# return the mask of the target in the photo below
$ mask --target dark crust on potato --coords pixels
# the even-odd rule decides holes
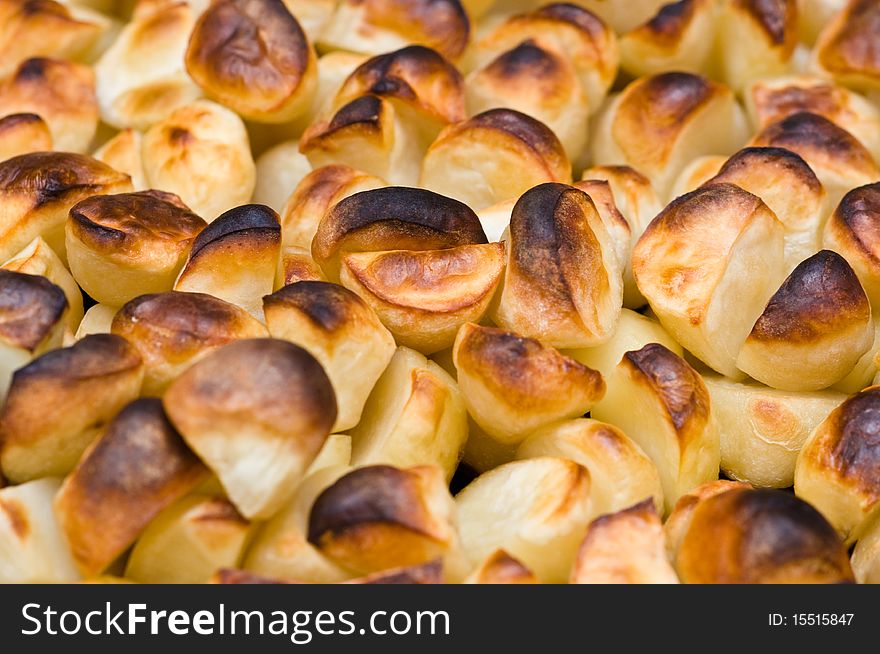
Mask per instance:
[[[77,203],[70,210],[70,227],[77,238],[95,249],[110,252],[136,248],[142,239],[159,242],[163,241],[178,244],[186,244],[197,236],[206,226],[206,222],[190,210],[175,194],[154,190],[112,195],[93,196]]]
[[[436,51],[422,45],[411,45],[395,51],[372,57],[359,66],[344,83],[339,92],[343,97],[351,97],[352,93],[372,95],[385,98],[396,98],[413,105],[445,124],[464,120],[466,116],[464,102],[464,82],[459,71]]]
[[[257,238],[280,242],[281,232],[279,215],[266,205],[250,204],[236,207],[225,212],[201,231],[194,240],[190,254],[190,260],[196,259],[203,251],[227,238]]]
[[[0,269],[0,338],[12,345],[33,351],[44,341],[48,333],[58,324],[68,307],[68,302],[63,290],[44,277]]]
[[[296,19],[281,0],[215,0],[200,17],[191,35],[186,55],[186,67],[197,83],[222,98],[227,95],[240,99],[246,104],[261,104],[268,101],[269,106],[259,106],[261,110],[270,111],[284,104],[301,86],[313,57],[307,38]]]
[[[39,207],[60,200],[71,191],[89,191],[96,193],[106,186],[126,182],[128,176],[118,172],[101,162],[85,155],[60,152],[39,152],[19,155],[0,163],[0,194],[27,194],[32,196],[32,207]]]
[[[70,381],[113,375],[140,367],[143,363],[137,351],[126,339],[114,334],[90,334],[70,346],[50,351],[15,372],[14,379],[22,383],[38,378],[53,380],[60,377]]]
[[[846,229],[846,238],[852,244],[875,264],[880,263],[880,183],[874,183],[851,190],[843,198],[830,219],[833,223],[837,223]]]
[[[872,387],[852,396],[831,413],[820,430],[815,449],[810,450],[810,454],[818,459],[819,465],[832,472],[835,477],[856,488],[871,503],[880,501],[880,388]]]
[[[798,154],[787,149],[779,147],[746,147],[731,156],[724,164],[716,176],[709,181],[713,183],[722,182],[736,183],[740,173],[748,174],[750,169],[767,165],[783,169],[789,178],[796,179],[812,193],[821,194],[823,188],[821,183],[806,161]]]
[[[805,582],[845,583],[853,581],[847,550],[833,527],[810,505],[791,494],[778,490],[737,488],[708,498],[697,506],[679,552],[678,567],[683,581],[694,583],[764,583]]]
[[[216,424],[224,424],[226,430],[249,421],[260,420],[261,431],[284,437],[299,433],[302,438],[291,438],[291,447],[315,455],[329,433],[337,414],[336,398],[330,381],[321,365],[304,349],[287,341],[270,338],[237,339],[202,358],[174,381],[164,395],[165,407],[171,419],[185,432],[190,443],[197,441]]]
[[[325,539],[344,534],[350,530],[358,530],[369,524],[380,524],[397,525],[417,533],[423,533],[424,508],[413,484],[415,480],[408,471],[385,465],[375,465],[357,469],[345,475],[321,493],[315,501],[310,512],[307,537],[313,545],[320,546]]]
[[[797,31],[797,7],[794,0],[734,0],[734,5],[748,13],[762,29],[776,46],[788,43],[792,43]]]
[[[869,170],[876,171],[877,166],[868,150],[849,132],[822,116],[808,112],[797,112],[768,126],[754,138],[754,145],[772,146],[790,149],[809,161],[811,152],[826,157],[847,160],[851,166],[860,172]]]
[[[402,187],[388,187],[353,194],[336,204],[320,221],[312,246],[312,254],[320,264],[339,252],[347,240],[353,239],[371,251],[401,249],[437,249],[469,244],[489,243],[478,217],[468,206],[456,200],[422,189]]]
[[[116,416],[66,480],[56,500],[56,508],[76,559],[86,572],[100,572],[134,540],[155,515],[193,488],[207,474],[204,466],[188,448],[168,420],[158,399],[139,399],[129,404]]]
[[[710,412],[710,398],[702,378],[686,361],[660,344],[651,343],[636,351],[631,351],[624,354],[623,361],[641,374],[651,385],[661,398],[676,429],[681,433],[691,421],[697,420],[702,424],[707,420]]]
[[[877,46],[877,35],[880,31],[880,5],[874,0],[852,0],[840,16],[843,20],[831,34],[829,40],[819,52],[819,60],[824,67],[833,73],[850,74],[850,73],[863,74],[876,79],[880,76],[880,50]]]
[[[208,294],[170,291],[165,293],[142,295],[126,303],[117,313],[111,325],[111,332],[129,338],[138,348],[142,339],[148,350],[158,349],[173,358],[177,355],[185,355],[213,346],[225,344],[245,334],[247,323],[257,322],[241,308]]]
[[[659,10],[647,23],[635,29],[634,33],[646,38],[655,43],[670,46],[678,43],[694,16],[698,0],[682,0],[663,5]]]
[[[867,325],[871,319],[871,308],[866,295],[856,275],[845,259],[835,252],[823,250],[800,263],[771,298],[764,311],[755,323],[749,339],[760,341],[783,341],[789,343],[809,343],[841,331],[848,331],[851,326],[861,323]]]
[[[263,301],[265,307],[291,307],[306,317],[317,327],[328,332],[334,332],[348,325],[356,317],[352,315],[354,311],[361,312],[370,310],[359,296],[342,286],[322,281],[301,281],[284,287],[272,294],[265,297]]]
[[[463,329],[468,330],[457,346],[456,358],[458,367],[467,368],[468,373],[479,377],[482,383],[500,398],[506,398],[522,410],[526,410],[532,402],[542,407],[546,402],[548,391],[571,394],[575,388],[597,400],[605,394],[605,383],[600,373],[542,344],[537,340],[523,337],[500,329],[467,324]]]
[[[486,111],[453,128],[457,131],[463,131],[469,128],[480,128],[500,131],[512,135],[533,150],[549,160],[557,158],[565,159],[564,150],[558,138],[551,129],[539,121],[523,113],[508,108],[500,108]]]

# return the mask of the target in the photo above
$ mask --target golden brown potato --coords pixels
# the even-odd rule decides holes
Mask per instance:
[[[758,487],[787,488],[793,484],[796,460],[803,445],[816,426],[826,418],[829,413],[846,399],[846,394],[830,390],[805,393],[777,390],[752,382],[738,382],[716,375],[705,375],[704,380],[711,397],[712,407],[718,423],[721,441],[721,468],[729,477],[748,482]]]
[[[459,72],[438,53],[422,46],[411,46],[371,58],[359,65],[345,80],[329,105],[306,130],[301,138],[300,147],[314,168],[332,164],[343,164],[397,184],[412,185],[417,181],[419,165],[427,149],[443,127],[465,119],[464,84]]]
[[[615,245],[590,197],[581,191],[562,184],[542,184],[524,194],[513,208],[508,243],[508,264],[498,304],[490,315],[496,324],[525,336],[536,338],[556,347],[587,347],[600,344],[610,338],[617,325],[622,305],[623,289],[622,268],[615,251]]]
[[[117,312],[113,312],[108,322],[108,331],[123,337],[136,348],[144,362],[144,379],[142,391],[144,395],[161,396],[169,384],[198,359],[219,347],[238,339],[264,337],[269,335],[264,326],[241,308],[209,295],[198,293],[166,292],[168,293],[142,295],[127,303]]]
[[[813,171],[800,156],[786,149],[770,147],[763,148],[751,147],[738,151],[720,167],[719,172],[707,180],[704,184],[725,183],[733,184],[759,197],[776,216],[784,227],[785,251],[785,268],[789,271],[820,249],[822,227],[828,212],[826,192]]]
[[[85,155],[57,152],[37,152],[14,157],[0,163],[0,260],[6,261],[27,245],[37,236],[41,236],[63,261],[67,261],[64,243],[64,227],[70,207],[90,196],[131,191],[131,184],[129,176],[116,171],[105,164]]]
[[[864,584],[880,584],[880,520],[875,519],[872,524],[865,529],[854,549],[851,560],[851,564],[857,581]]]
[[[503,52],[484,66],[470,73],[465,81],[468,112],[473,114],[504,107],[517,110],[542,122],[556,134],[572,161],[583,153],[587,141],[590,107],[588,98],[574,67],[567,57],[532,40],[526,40]]]
[[[339,281],[342,256],[350,253],[401,250],[421,251],[453,248],[458,246],[488,243],[477,215],[468,206],[458,201],[423,189],[400,187],[386,187],[357,193],[338,202],[320,220],[311,247],[313,257],[330,281]]]
[[[535,340],[502,330],[468,323],[461,328],[455,343],[453,355],[464,400],[470,415],[483,431],[501,444],[516,445],[532,431],[556,421],[584,415],[604,395],[605,387],[601,374],[562,355],[558,351]]]
[[[170,419],[190,446],[219,478],[230,499],[245,517],[263,519],[270,517],[291,497],[297,483],[322,447],[336,418],[336,402],[331,382],[318,362],[304,350],[288,342],[276,339],[247,339],[228,344],[202,358],[174,380],[165,393],[163,402]]]
[[[846,549],[836,532],[813,507],[790,494],[779,490],[736,488],[707,499],[696,506],[674,563],[682,583],[845,583],[854,581]]]
[[[36,237],[30,244],[8,261],[2,265],[3,269],[26,274],[42,276],[63,290],[68,302],[68,309],[66,313],[67,327],[65,334],[65,339],[75,333],[83,318],[83,297],[79,286],[58,256],[41,237]]]
[[[25,365],[35,357],[61,346],[65,330],[68,302],[62,289],[42,276],[4,270],[0,270],[0,397],[5,397],[14,371]]]
[[[872,386],[852,396],[831,412],[823,422],[819,424],[807,440],[797,460],[794,483],[795,493],[818,509],[848,542],[854,542],[880,506],[880,459],[876,445],[878,438],[878,427],[875,416],[880,406],[880,388]]]
[[[0,584],[29,583],[65,583],[77,581],[80,577],[66,540],[59,526],[52,508],[52,502],[60,484],[56,479],[46,478],[0,489]]]
[[[663,527],[655,504],[649,499],[614,513],[602,515],[591,522],[579,549],[569,582],[577,584],[677,584],[678,579],[666,556],[665,541]]]
[[[470,25],[467,14],[459,0],[342,0],[337,3],[335,12],[320,36],[319,43],[326,49],[341,49],[370,54],[384,53],[410,43],[423,44],[437,50],[447,57],[454,59],[461,55],[467,45],[470,32]]]
[[[720,459],[720,448],[718,427],[712,410],[709,393],[700,375],[680,357],[659,344],[652,343],[635,352],[627,352],[608,381],[606,397],[593,408],[591,414],[594,418],[617,426],[638,444],[657,466],[663,490],[666,510],[670,511],[680,496],[701,483],[717,478]]]
[[[396,347],[394,339],[373,311],[357,295],[338,285],[320,281],[304,281],[287,286],[263,298],[263,307],[269,332],[273,337],[287,340],[305,349],[320,362],[334,387],[338,411],[333,431],[341,432],[352,428],[360,422],[364,406],[371,391],[394,354]]]
[[[333,101],[336,108],[355,99],[369,94],[391,101],[404,120],[415,127],[424,148],[433,140],[444,126],[463,120],[465,116],[464,95],[464,83],[458,70],[438,52],[426,47],[414,45],[373,57],[365,61],[355,68],[338,89]]]
[[[710,498],[733,489],[742,488],[750,489],[751,485],[741,482],[720,479],[704,483],[681,496],[668,516],[664,525],[665,538],[668,558],[674,564],[676,557],[693,515],[694,511],[701,503]]]
[[[554,133],[542,123],[522,113],[509,109],[492,109],[445,129],[432,144],[424,158],[419,185],[464,202],[475,209],[481,209],[501,201],[519,196],[532,187],[545,182],[571,183],[572,179],[571,166],[563,147]]]
[[[623,356],[626,352],[638,350],[650,343],[659,343],[677,355],[682,357],[683,351],[681,347],[656,320],[628,309],[622,309],[617,327],[609,340],[599,346],[575,349],[565,349],[560,352],[574,359],[580,363],[601,373],[604,380],[609,379]]]
[[[830,206],[836,206],[844,194],[852,188],[875,182],[880,176],[880,169],[867,148],[851,133],[822,116],[807,112],[798,112],[769,125],[752,139],[751,145],[767,147],[781,147],[792,151],[801,156],[812,169],[828,193]]]
[[[634,76],[644,76],[674,70],[695,73],[706,72],[713,52],[714,40],[706,36],[715,34],[719,11],[719,3],[709,0],[684,0],[663,5],[653,17],[623,35],[620,40],[621,67]]]
[[[52,137],[48,125],[39,115],[32,113],[17,113],[0,117],[0,162],[24,154],[52,150]]]
[[[539,583],[537,578],[532,571],[527,568],[520,562],[502,549],[498,549],[489,555],[467,578],[463,583],[468,584],[535,584]]]
[[[54,149],[69,152],[86,152],[96,132],[99,116],[99,111],[95,91],[95,77],[92,69],[84,65],[62,60],[43,58],[30,58],[20,63],[11,75],[0,82],[0,115],[31,113],[39,115],[47,124],[51,133]]]
[[[190,79],[185,70],[184,57],[189,37],[194,27],[197,11],[189,2],[164,2],[155,7],[147,7],[133,15],[132,20],[124,26],[115,40],[95,64],[97,94],[103,122],[121,129],[129,127],[143,130],[160,121],[177,109],[194,101],[202,95],[199,87]],[[160,185],[165,190],[174,190]]]
[[[133,190],[138,191],[148,190],[143,165],[143,159],[141,151],[142,134],[135,130],[128,128],[120,131],[105,143],[93,153],[94,158],[105,163],[115,170],[130,176]]]
[[[861,95],[819,76],[801,75],[758,80],[747,88],[744,96],[745,104],[754,127],[760,130],[773,123],[799,112],[807,111],[824,117],[851,133],[869,149],[876,159],[880,154],[880,109]]]
[[[281,251],[281,231],[278,214],[264,205],[244,205],[226,211],[194,238],[187,260],[174,283],[174,290],[209,294],[241,307],[260,320],[263,316],[262,298],[272,293]]]
[[[516,458],[523,459],[550,456],[570,459],[583,466],[590,472],[591,486],[591,502],[594,514],[615,513],[642,501],[647,498],[652,500],[660,512],[664,509],[663,492],[657,467],[638,445],[620,430],[612,425],[589,419],[577,419],[551,424],[532,433],[516,449]]]
[[[139,395],[143,374],[143,363],[136,349],[119,336],[103,334],[88,336],[71,346],[46,353],[14,373],[5,405],[0,413],[0,427],[4,436],[0,453],[3,474],[14,483],[50,476],[63,476],[70,472],[102,427],[128,403]]]
[[[455,523],[455,504],[448,491],[442,470],[434,466],[420,466],[403,469],[385,465],[375,465],[356,469],[340,478],[317,497],[309,515],[307,540],[325,555],[344,567],[362,575],[395,567],[417,565],[442,557],[446,562],[446,573],[453,578],[462,573],[461,553]]]
[[[876,50],[876,35],[875,28],[880,17],[880,5],[874,0],[850,0],[844,9],[831,18],[819,34],[814,51],[816,67],[842,84],[858,89],[873,90],[880,88],[880,59]]]
[[[54,507],[78,568],[86,576],[93,576],[102,572],[131,545],[155,515],[186,493],[205,476],[205,468],[189,450],[168,421],[158,399],[141,399],[129,404],[111,420],[71,474],[66,478],[54,500]]]
[[[298,487],[292,500],[279,511],[257,532],[244,557],[242,567],[250,573],[277,579],[295,580],[307,583],[336,583],[352,578],[354,573],[346,570],[329,559],[307,540],[310,510],[316,499],[322,492],[350,470],[347,464],[325,467],[307,476]]]
[[[880,241],[877,237],[880,232],[880,182],[856,188],[846,194],[826,222],[823,234],[823,246],[840,254],[846,259],[858,277],[873,307],[880,308]]]
[[[823,250],[799,264],[772,297],[744,343],[737,358],[737,366],[752,377],[770,386],[784,390],[809,391],[828,387],[844,378],[873,344],[874,328],[869,301],[856,275],[843,257],[829,250]]]
[[[139,583],[206,583],[217,569],[237,567],[251,530],[251,524],[241,516],[230,502],[221,498],[202,495],[189,495],[166,508],[152,520],[137,540],[126,563],[125,577]]]
[[[468,434],[467,415],[462,395],[455,380],[435,363],[419,353],[401,346],[375,385],[366,403],[360,422],[352,431],[352,465],[387,464],[402,467],[421,465],[436,465],[450,480],[456,468]]]
[[[11,72],[19,62],[30,57],[55,57],[62,59],[83,60],[110,26],[110,20],[94,11],[49,0],[28,1],[24,0],[1,0],[0,5],[0,76],[4,76]]]
[[[295,246],[309,249],[321,220],[330,209],[343,199],[362,191],[366,191],[387,186],[382,180],[344,165],[330,165],[318,168],[307,174],[299,183],[290,195],[281,211],[282,238],[285,246]]]
[[[784,278],[784,228],[770,209],[757,197],[731,184],[712,184],[674,200],[654,220],[636,245],[633,254],[633,271],[639,287],[663,325],[678,342],[710,367],[732,378],[742,377],[735,364],[737,354],[767,302]]]
[[[278,123],[291,121],[310,109],[317,78],[316,55],[300,24],[282,0],[218,0],[199,16],[189,40],[185,58],[187,72],[206,94],[245,118],[259,122]]]
[[[366,252],[345,254],[342,260],[341,283],[359,295],[375,312],[392,333],[399,344],[430,354],[451,346],[460,327],[469,322],[479,322],[486,313],[502,278],[505,262],[505,246],[500,243],[466,245],[442,250]]]
[[[558,3],[545,5],[529,13],[513,15],[476,42],[468,55],[471,72],[467,79],[468,108],[471,115],[495,108],[505,107],[523,112],[544,123],[559,137],[572,161],[578,161],[584,153],[588,135],[587,124],[589,116],[599,108],[616,75],[618,60],[617,40],[612,30],[593,14],[575,5]]]
[[[170,290],[183,265],[193,241],[207,224],[195,214],[175,194],[152,190],[142,192],[90,197],[71,207],[65,230],[65,240],[70,268],[77,281],[90,296],[99,302],[112,306],[120,306],[139,295]]]
[[[746,119],[729,88],[692,73],[670,72],[641,78],[633,82],[608,105],[597,122],[592,139],[593,164],[632,166],[648,177],[662,197],[667,197],[672,184],[684,166],[696,157],[706,154],[730,154],[742,146],[747,137]]]
[[[210,222],[222,213],[249,201],[255,186],[255,164],[250,151],[248,137],[243,122],[236,114],[212,102],[200,100],[176,109],[161,121],[156,123],[144,134],[142,144],[143,165],[145,177],[150,187],[175,193],[198,215]]]
[[[751,80],[779,75],[788,71],[798,40],[798,0],[776,0],[772,2],[756,2],[752,0],[731,0],[723,3],[718,22],[718,55],[721,61],[722,77],[733,90],[740,93]]]
[[[619,59],[617,39],[613,30],[595,14],[573,3],[545,3],[532,3],[527,13],[514,14],[474,43],[468,56],[470,70],[484,66],[494,59],[524,42],[530,41],[542,48],[564,58],[574,69],[587,100],[589,114],[598,110],[617,75]]]
[[[276,291],[286,286],[302,281],[326,281],[323,271],[314,260],[309,249],[292,246],[282,246],[277,272],[275,276],[274,288]]]
[[[550,456],[507,463],[481,475],[456,496],[460,534],[463,547],[472,565],[477,565],[500,547],[531,569],[542,583],[561,583],[567,580],[581,539],[592,514],[590,499],[590,475],[586,469],[570,460]]]
[[[343,105],[330,117],[319,119],[312,123],[300,140],[300,152],[306,156],[312,168],[316,169],[335,164],[341,164],[362,170],[373,176],[385,179],[397,184],[413,185],[418,177],[418,167],[424,153],[415,136],[407,127],[392,102],[374,95],[364,95]]]

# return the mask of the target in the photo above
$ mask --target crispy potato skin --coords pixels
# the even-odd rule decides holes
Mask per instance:
[[[83,572],[90,575],[100,573],[129,545],[156,514],[195,486],[206,474],[205,468],[186,446],[167,418],[158,399],[140,399],[130,404],[114,419],[63,485],[55,501],[56,511],[70,543],[75,560]]]
[[[43,342],[49,332],[61,319],[68,307],[68,302],[62,289],[44,277],[0,269],[0,337],[8,344],[28,350],[33,351]]]
[[[833,528],[810,505],[783,491],[739,488],[730,490],[705,500],[696,507],[676,559],[676,568],[684,583],[852,583],[853,575],[846,549]]]

